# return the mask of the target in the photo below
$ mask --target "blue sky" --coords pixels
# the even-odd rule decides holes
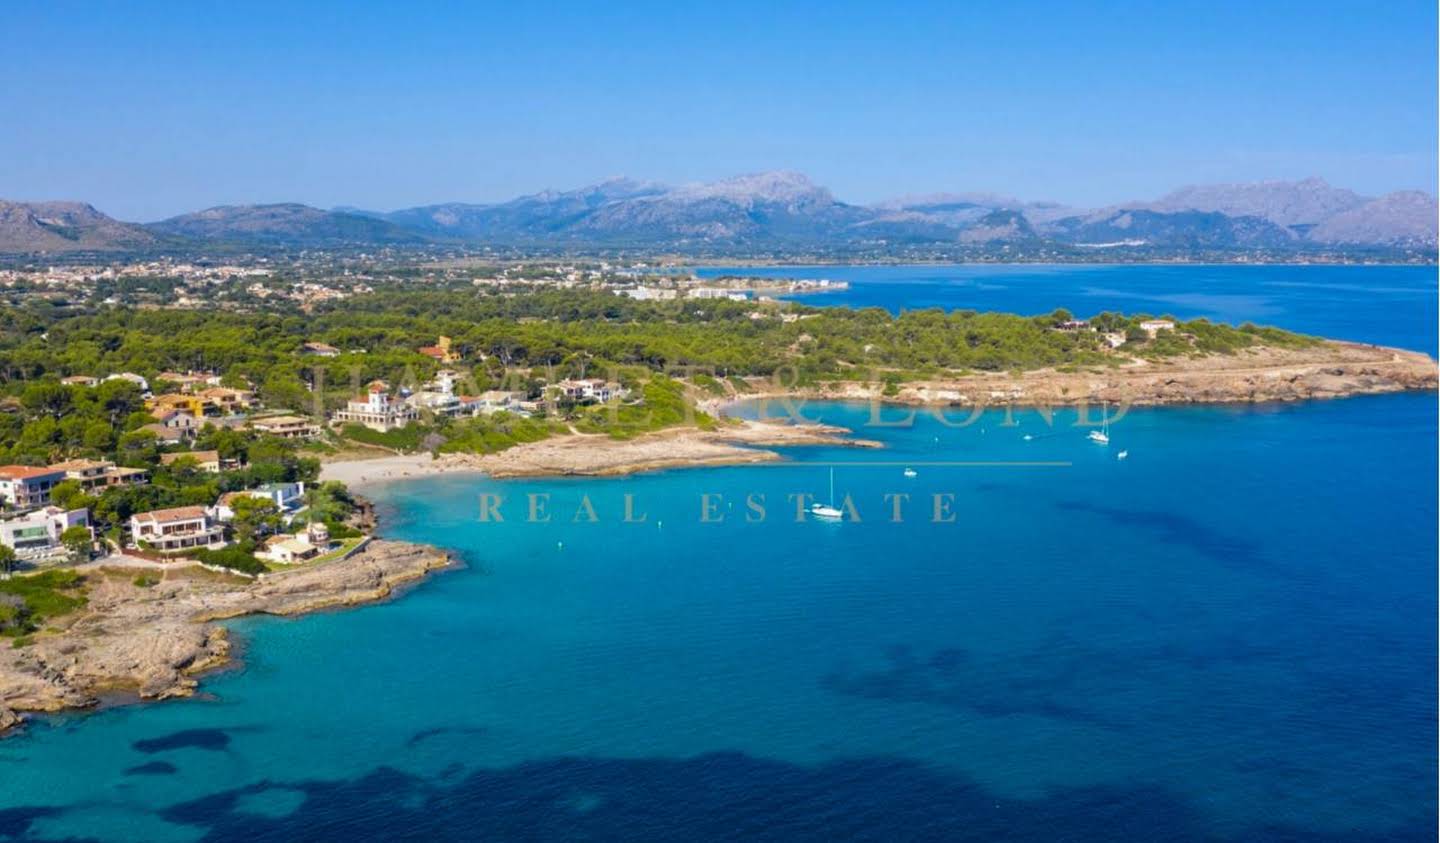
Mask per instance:
[[[1154,196],[1185,183],[1317,176],[1370,194],[1416,187],[1434,192],[1436,179],[1436,5],[1433,0],[1356,3],[1223,2],[671,3],[309,3],[118,3],[11,0],[0,20],[0,198],[81,198],[120,218],[146,221],[215,204],[284,200],[385,209],[442,201],[490,201],[547,188],[568,188],[617,175],[681,183],[767,169],[800,169],[847,201],[870,202],[904,193],[983,190],[1086,205]]]

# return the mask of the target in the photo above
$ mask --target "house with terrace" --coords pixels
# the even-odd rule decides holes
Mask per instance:
[[[321,553],[323,549],[311,543],[305,535],[280,534],[267,538],[262,544],[262,549],[256,552],[255,556],[280,564],[294,564],[312,559]]]
[[[78,526],[90,529],[87,509],[66,510],[55,506],[47,506],[24,515],[0,521],[0,544],[11,548],[19,559],[32,560],[50,557],[64,552],[60,538],[67,529]]]
[[[403,428],[418,419],[419,414],[417,410],[403,401],[393,400],[386,385],[378,381],[371,384],[365,393],[348,400],[345,410],[336,412],[333,417],[334,421],[341,424],[359,424],[379,432]]]
[[[128,485],[144,485],[148,480],[148,473],[142,469],[117,466],[114,462],[106,460],[75,459],[54,464],[49,468],[64,471],[67,480],[78,481],[85,493],[97,493],[113,486]]]
[[[187,451],[164,454],[160,455],[161,464],[168,466],[173,465],[183,460],[193,460],[200,471],[211,473],[219,473],[224,467],[231,467],[227,464],[235,461],[224,461],[217,450],[205,450],[203,451]]]
[[[321,428],[307,418],[291,414],[283,414],[251,419],[247,425],[257,432],[288,439],[313,439],[321,434]]]
[[[135,514],[130,520],[131,541],[137,546],[148,546],[162,553],[171,553],[200,548],[217,549],[227,545],[224,525],[214,520],[204,507],[186,506]]]
[[[0,466],[0,502],[15,510],[26,511],[38,508],[49,504],[51,491],[54,486],[66,479],[65,471],[50,467],[40,467],[17,465]]]
[[[212,405],[223,415],[235,415],[251,408],[254,404],[254,393],[248,390],[216,386],[201,391],[197,394],[208,401]]]

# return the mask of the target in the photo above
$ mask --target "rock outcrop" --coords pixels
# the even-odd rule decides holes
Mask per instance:
[[[134,583],[134,569],[100,567],[86,572],[87,606],[74,616],[63,618],[59,631],[39,634],[25,647],[0,646],[0,733],[16,725],[22,711],[50,711],[96,705],[104,695],[129,692],[144,700],[193,695],[199,673],[228,662],[231,647],[227,632],[216,620],[252,614],[292,615],[328,608],[382,601],[398,587],[451,564],[447,554],[429,546],[377,540],[347,559],[270,574],[255,582],[191,567],[164,572],[159,583],[145,588]]]
[[[952,406],[1059,406],[1100,403],[1150,405],[1292,401],[1421,390],[1434,391],[1437,387],[1437,368],[1435,360],[1420,353],[1352,343],[1326,342],[1304,349],[1253,348],[1229,355],[1171,358],[1155,361],[1137,360],[1112,368],[1089,368],[1077,371],[1039,370],[1030,372],[977,374],[961,378],[905,383],[892,395],[884,395],[879,384],[851,383],[775,394],[830,400],[872,400],[899,404]]]

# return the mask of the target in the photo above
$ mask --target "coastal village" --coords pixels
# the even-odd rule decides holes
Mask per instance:
[[[213,500],[192,505],[137,511],[99,533],[90,508],[74,504],[115,489],[148,485],[152,471],[229,476],[245,466],[214,448],[195,448],[195,443],[223,430],[299,444],[336,439],[351,424],[380,434],[402,429],[423,419],[472,417],[503,412],[521,418],[542,410],[545,402],[586,405],[628,401],[632,390],[602,378],[565,378],[537,396],[524,391],[490,390],[465,395],[459,388],[468,377],[447,367],[413,391],[375,380],[331,414],[325,425],[293,410],[263,408],[251,389],[222,386],[220,374],[203,372],[161,372],[153,379],[166,390],[154,394],[150,378],[131,372],[62,378],[64,389],[93,390],[112,380],[132,384],[140,392],[149,421],[134,428],[134,435],[152,437],[158,449],[152,467],[120,466],[110,459],[76,458],[44,465],[0,465],[0,544],[14,553],[9,568],[33,569],[86,562],[97,555],[118,562],[173,559],[232,546],[238,534],[248,537],[254,556],[268,567],[312,561],[355,546],[334,533],[354,531],[312,517],[309,504],[316,491],[303,481],[271,482],[225,492]],[[445,364],[459,361],[448,337],[442,337],[417,352]],[[322,357],[339,355],[339,350],[320,342],[309,342],[296,353]]]
[[[219,305],[249,311],[291,306],[307,312],[323,304],[343,301],[398,285],[520,292],[547,289],[586,290],[612,293],[643,301],[691,300],[772,300],[780,296],[838,292],[848,289],[848,283],[836,280],[734,276],[701,277],[684,265],[656,260],[609,262],[506,261],[448,254],[391,256],[315,250],[298,257],[276,258],[263,254],[239,255],[225,261],[203,258],[122,259],[114,262],[0,265],[0,300],[84,301],[99,305],[185,310],[196,310]]]

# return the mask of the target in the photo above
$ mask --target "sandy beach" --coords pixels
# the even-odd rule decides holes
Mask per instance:
[[[396,455],[364,459],[349,459],[322,463],[320,477],[322,481],[340,481],[351,487],[355,487],[447,472],[477,471],[462,461],[443,458],[436,460],[428,453]]]
[[[321,480],[338,480],[357,487],[414,477],[448,473],[483,473],[496,478],[531,476],[611,476],[668,468],[747,464],[782,460],[782,455],[768,448],[786,446],[878,447],[878,443],[852,437],[846,428],[815,424],[801,425],[731,419],[717,429],[675,428],[620,441],[605,435],[571,434],[519,445],[498,453],[484,455],[448,454],[433,460],[429,454],[390,456],[371,459],[331,461],[322,465]]]

